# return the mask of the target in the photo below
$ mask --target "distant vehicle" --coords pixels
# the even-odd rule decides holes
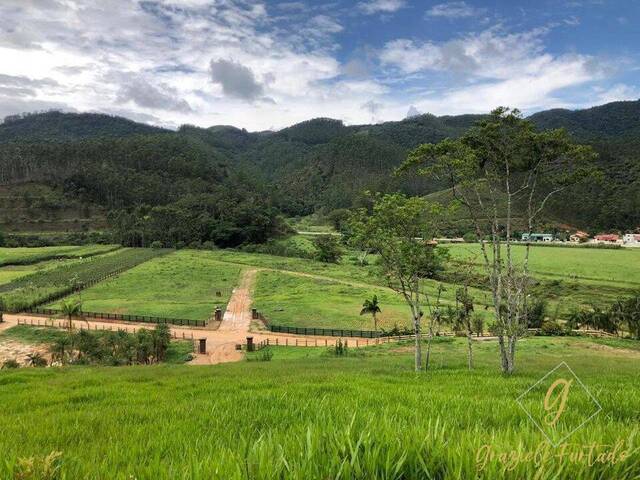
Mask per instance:
[[[521,241],[526,242],[550,242],[554,240],[554,236],[552,234],[540,233],[534,233],[530,234],[526,233],[522,235]]]

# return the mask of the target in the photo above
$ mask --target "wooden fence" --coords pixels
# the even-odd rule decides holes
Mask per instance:
[[[179,326],[183,326],[206,327],[207,321],[203,320],[199,320],[183,319],[136,315],[93,312],[81,312],[81,315],[73,318],[77,320],[84,320],[90,318],[100,321],[124,321],[157,324],[167,324]],[[29,308],[24,313],[30,313],[53,316],[60,316],[60,309],[39,308]]]

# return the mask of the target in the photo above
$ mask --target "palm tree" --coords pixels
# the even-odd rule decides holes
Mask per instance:
[[[372,299],[366,299],[363,304],[363,307],[359,315],[371,314],[374,322],[374,329],[377,333],[377,314],[382,312],[380,310],[377,295],[373,295]]]
[[[60,305],[60,315],[68,318],[68,327],[69,331],[73,331],[73,325],[72,316],[78,316],[81,312],[81,303],[76,300],[71,300],[65,301],[63,300]]]
[[[72,345],[71,336],[66,335],[56,340],[50,347],[50,351],[54,360],[60,361],[61,364],[65,364],[68,357],[72,350]]]

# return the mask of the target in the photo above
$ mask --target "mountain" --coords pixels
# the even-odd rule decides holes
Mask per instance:
[[[402,191],[408,194],[432,194],[442,190],[443,185],[421,178],[397,178],[390,174],[418,144],[460,136],[483,115],[438,116],[422,114],[399,121],[370,125],[345,125],[339,120],[320,118],[309,120],[278,131],[252,132],[226,125],[203,128],[186,125],[174,132],[107,115],[49,112],[10,119],[0,125],[0,188],[7,199],[5,205],[12,205],[10,189],[21,187],[24,196],[24,185],[44,186],[66,201],[78,201],[78,208],[88,204],[95,212],[131,208],[141,205],[159,206],[172,204],[192,195],[208,194],[228,187],[230,180],[247,195],[260,195],[261,201],[290,217],[364,204],[364,190],[387,192]],[[635,228],[640,222],[640,101],[612,103],[584,110],[555,109],[537,113],[528,118],[540,129],[565,127],[577,141],[591,144],[599,154],[598,164],[604,174],[602,180],[572,190],[550,204],[549,221],[595,230]],[[30,215],[24,207],[20,212],[21,228],[30,222]],[[5,228],[12,223],[11,215],[0,208],[0,221],[4,216]]]
[[[640,135],[640,100],[636,101],[625,101],[615,102],[582,110],[553,109],[534,114],[529,117],[540,129],[564,128],[576,138],[584,141],[589,140],[597,141],[605,139],[637,139]]]
[[[29,140],[34,141],[62,141],[75,140],[98,137],[120,137],[139,134],[149,134],[170,132],[161,128],[135,122],[121,117],[89,113],[64,113],[56,111],[41,113],[17,115],[6,117],[0,127],[0,142],[19,141]]]

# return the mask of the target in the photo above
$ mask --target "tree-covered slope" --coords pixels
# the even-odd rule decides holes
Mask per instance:
[[[439,191],[443,186],[423,179],[393,177],[393,171],[417,145],[459,136],[483,116],[467,115],[438,117],[428,114],[400,121],[369,125],[346,126],[341,121],[324,118],[313,119],[276,132],[252,132],[225,125],[202,128],[186,125],[173,132],[105,115],[48,112],[11,119],[0,125],[0,185],[6,187],[18,184],[40,183],[60,193],[107,210],[137,207],[141,205],[160,206],[179,201],[186,196],[212,193],[231,176],[246,179],[237,188],[259,191],[263,201],[287,215],[303,215],[321,209],[326,211],[361,204],[363,191],[402,191],[408,194],[429,194]],[[602,180],[575,188],[550,204],[549,219],[583,228],[602,229],[631,229],[640,223],[640,101],[613,103],[584,110],[548,110],[529,117],[540,129],[565,127],[577,141],[592,144],[599,154],[598,165],[603,173]]]

